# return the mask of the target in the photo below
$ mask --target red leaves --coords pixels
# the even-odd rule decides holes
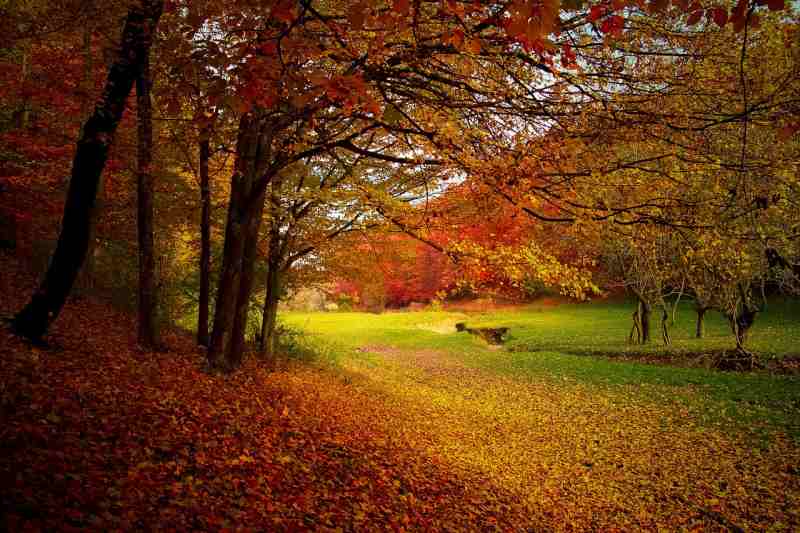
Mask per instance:
[[[761,6],[766,6],[772,11],[780,11],[785,9],[785,0],[756,0],[756,5]]]
[[[727,8],[717,5],[704,9],[700,3],[695,2],[689,7],[681,10],[691,13],[687,19],[687,24],[691,26],[700,22],[705,13],[708,20],[712,21],[720,27],[724,27],[728,22],[732,23],[734,31],[739,32],[743,30],[746,23],[752,28],[758,28],[761,23],[757,14],[751,12],[748,17],[748,0],[739,0],[736,5],[729,14]],[[767,5],[771,11],[783,10],[785,7],[785,0],[757,0],[755,5],[762,6]]]
[[[687,25],[691,26],[696,24],[701,20],[704,13],[704,11],[702,10],[698,10],[691,13],[687,20]]]
[[[715,7],[713,8],[709,8],[706,12],[707,17],[712,20],[720,27],[724,27],[728,20],[728,14],[726,9],[719,7]]]
[[[738,0],[738,2],[732,11],[729,20],[732,22],[734,31],[738,32],[743,29],[747,19],[748,0]]]
[[[296,16],[295,9],[296,11],[296,2],[289,0],[280,0],[272,9],[271,15],[274,19],[287,24],[291,23]]]
[[[576,55],[574,51],[569,43],[565,43],[562,47],[561,52],[561,63],[564,68],[571,68],[575,65],[576,59]]]
[[[622,16],[616,15],[612,15],[604,20],[601,25],[600,29],[603,33],[613,35],[620,35],[624,26],[624,20]]]
[[[594,22],[598,20],[607,13],[607,9],[604,5],[593,5],[590,9],[587,19],[590,22]]]
[[[666,11],[669,6],[669,0],[651,0],[648,5],[648,10],[652,13],[660,13]]]
[[[785,141],[789,139],[796,133],[800,130],[800,120],[788,123],[780,129],[778,135],[778,140]]]
[[[395,12],[401,15],[407,15],[410,11],[410,0],[394,0],[393,4],[393,8]]]

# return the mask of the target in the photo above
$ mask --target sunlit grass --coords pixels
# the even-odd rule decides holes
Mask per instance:
[[[407,351],[438,350],[473,368],[518,380],[546,381],[566,386],[590,387],[626,398],[686,407],[700,423],[759,434],[777,431],[800,437],[800,378],[788,376],[775,376],[764,373],[743,374],[614,359],[614,355],[629,353],[634,349],[625,343],[628,334],[630,305],[603,303],[542,308],[534,306],[520,310],[469,314],[445,312],[387,313],[381,315],[362,313],[292,313],[282,316],[286,323],[305,332],[309,343],[324,346],[327,362],[343,367],[373,367],[387,363],[374,353],[387,346]],[[791,302],[778,302],[770,305],[753,328],[751,347],[769,357],[781,357],[799,352],[797,305]],[[678,313],[676,324],[671,330],[675,345],[672,350],[694,353],[734,347],[725,322],[719,315],[707,317],[707,339],[693,339],[694,326],[692,310],[687,307]],[[484,342],[469,334],[455,332],[454,323],[465,320],[471,326],[507,326],[511,328],[509,350],[491,350]],[[656,340],[645,349],[652,354],[663,353],[665,349]]]

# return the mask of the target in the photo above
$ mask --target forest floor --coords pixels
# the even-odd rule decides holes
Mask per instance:
[[[797,422],[797,405],[761,428],[714,422],[703,414],[720,405],[701,371],[692,370],[696,382],[682,385],[645,382],[605,385],[579,379],[564,364],[560,373],[500,368],[499,361],[521,354],[491,351],[477,341],[420,327],[453,317],[421,313],[375,317],[342,314],[290,316],[290,321],[307,332],[299,340],[312,340],[322,359],[315,364],[291,363],[272,373],[253,360],[231,377],[207,375],[202,368],[203,354],[185,334],[167,333],[164,338],[168,351],[153,354],[136,348],[134,319],[92,300],[71,300],[54,326],[47,349],[33,347],[0,330],[0,530],[182,530],[257,529],[261,530],[520,531],[609,529],[791,530],[800,526],[800,449],[789,428]],[[24,300],[34,281],[18,273],[0,278],[0,316],[9,316]],[[757,414],[763,406],[745,404]]]

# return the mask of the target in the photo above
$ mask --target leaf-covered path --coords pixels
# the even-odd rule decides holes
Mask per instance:
[[[72,300],[54,326],[49,349],[35,348],[0,330],[0,531],[49,530],[490,531],[706,529],[789,530],[798,527],[799,449],[776,435],[765,446],[703,428],[676,403],[650,399],[647,387],[604,389],[556,379],[521,379],[474,368],[449,351],[398,348],[390,342],[366,344],[342,357],[337,368],[300,365],[272,373],[252,361],[233,377],[212,376],[202,371],[202,356],[188,335],[167,334],[168,352],[154,353],[136,349],[133,317],[88,300]],[[0,293],[14,296],[25,279],[22,271],[0,279]],[[7,316],[22,303],[12,297],[0,300],[0,315]]]
[[[513,494],[525,508],[532,524],[560,530],[689,528],[754,529],[793,529],[800,525],[798,449],[785,440],[776,437],[768,444],[755,444],[748,439],[728,435],[697,425],[683,404],[649,400],[641,386],[615,391],[555,380],[522,380],[467,366],[446,351],[397,349],[389,346],[365,346],[361,351],[377,355],[379,363],[347,360],[348,370],[382,393],[393,410],[386,429],[401,432],[410,445],[447,459],[453,465],[480,472],[487,482]]]

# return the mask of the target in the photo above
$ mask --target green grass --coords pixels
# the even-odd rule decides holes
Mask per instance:
[[[615,356],[628,354],[687,355],[734,349],[735,345],[727,320],[719,313],[711,311],[706,314],[704,339],[695,339],[695,314],[690,303],[683,302],[679,307],[674,324],[669,327],[672,344],[667,348],[661,341],[661,310],[654,310],[651,316],[652,341],[646,346],[630,345],[626,343],[632,324],[631,315],[634,308],[632,303],[577,304],[546,308],[531,306],[524,312],[496,312],[474,316],[467,323],[472,326],[502,325],[511,327],[511,338],[508,344],[509,350],[530,351],[559,351],[569,353]],[[775,358],[800,354],[800,303],[793,300],[778,300],[769,303],[764,312],[758,315],[747,346],[763,358]]]
[[[595,303],[544,308],[533,306],[519,310],[473,314],[434,312],[370,314],[364,313],[288,313],[281,318],[288,324],[309,334],[308,342],[321,348],[327,361],[335,365],[348,357],[369,365],[380,365],[380,358],[370,353],[370,347],[390,346],[405,350],[437,350],[446,352],[468,365],[493,373],[524,380],[550,380],[566,384],[596,387],[628,397],[632,395],[650,401],[684,406],[702,423],[758,434],[784,432],[800,440],[800,379],[796,376],[775,376],[764,373],[742,374],[612,359],[585,354],[612,355],[630,353],[632,349],[625,344],[630,323],[631,305]],[[800,345],[800,316],[796,302],[775,302],[759,318],[752,332],[751,348],[770,357],[781,357],[798,353]],[[688,307],[681,310],[672,332],[675,352],[701,352],[734,347],[724,320],[717,315],[707,317],[707,339],[693,339],[693,314]],[[455,332],[454,323],[465,320],[469,326],[503,325],[511,328],[509,350],[493,351],[472,335]],[[647,349],[656,354],[666,351],[655,342]]]

